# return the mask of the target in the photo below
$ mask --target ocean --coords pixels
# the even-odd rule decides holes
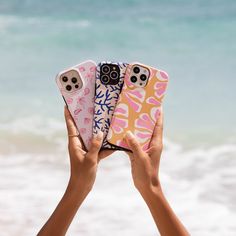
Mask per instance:
[[[59,71],[88,59],[99,61],[108,60],[128,62],[137,61],[168,71],[170,79],[168,89],[164,102],[164,148],[161,164],[161,180],[164,191],[171,205],[192,235],[209,236],[236,236],[236,125],[235,93],[236,83],[235,75],[236,61],[236,2],[232,0],[189,0],[145,0],[96,1],[88,0],[47,1],[25,0],[20,1],[14,0],[0,1],[0,163],[0,235],[6,236],[15,235],[36,235],[56,206],[64,191],[69,177],[69,161],[67,153],[66,133],[63,115],[63,101],[56,86],[55,77]],[[123,152],[117,152],[101,162],[96,182],[93,190],[83,204],[69,230],[68,235],[100,236],[113,235],[158,235],[157,230],[146,205],[132,184],[129,160]]]

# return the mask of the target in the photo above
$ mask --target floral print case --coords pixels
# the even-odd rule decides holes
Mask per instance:
[[[95,107],[93,126],[93,132],[96,133],[100,130],[104,133],[104,139],[102,147],[104,149],[114,149],[119,150],[120,148],[113,145],[107,142],[107,136],[110,125],[111,120],[121,89],[123,85],[124,77],[126,68],[128,64],[127,63],[109,62],[105,61],[98,64],[96,71],[95,95],[95,102],[94,109]]]
[[[125,134],[129,130],[133,133],[141,145],[144,151],[148,149],[150,140],[152,135],[155,124],[160,114],[160,108],[167,86],[168,80],[168,76],[166,72],[154,68],[138,63],[133,63],[128,66],[126,71],[123,88],[116,106],[111,123],[107,139],[109,143],[119,146],[127,150],[129,150],[127,143],[123,139]]]
[[[92,129],[93,124],[94,106],[95,79],[96,63],[89,60],[68,69],[59,73],[56,78],[56,82],[68,108],[73,118],[79,133],[81,137],[86,148],[89,149],[91,139],[93,134]]]

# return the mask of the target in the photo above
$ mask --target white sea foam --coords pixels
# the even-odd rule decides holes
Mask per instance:
[[[235,222],[236,214],[235,192],[236,186],[236,176],[235,172],[236,164],[235,156],[236,152],[236,145],[223,145],[207,149],[194,149],[186,151],[179,145],[166,140],[161,163],[161,180],[164,191],[171,205],[189,230],[192,235],[221,235],[231,236],[236,234]],[[55,151],[55,155],[19,154],[0,156],[0,187],[1,191],[0,200],[0,231],[7,235],[35,235],[36,233],[52,212],[62,195],[69,176],[69,167],[65,139],[62,151]],[[121,152],[117,152],[100,163],[96,182],[93,190],[83,204],[70,229],[68,235],[99,235],[103,236],[110,235],[156,235],[156,228],[147,207],[133,185],[130,170],[130,165],[127,156]]]
[[[37,135],[45,135],[46,132],[48,134],[46,135],[51,135],[56,132],[61,131],[65,129],[65,123],[53,118],[46,118],[39,115],[33,115],[35,116],[18,117],[15,120],[9,121],[6,123],[0,123],[0,130],[3,131],[7,131],[12,134],[20,134],[29,133]]]
[[[91,22],[89,20],[85,19],[72,19],[74,20],[64,19],[65,20],[59,19],[55,20],[51,18],[46,16],[44,17],[21,16],[11,15],[0,15],[0,32],[2,33],[6,32],[6,30],[10,29],[13,27],[29,27],[31,26],[36,27],[45,26],[58,27],[67,29],[72,28],[86,28],[90,26],[91,26]]]

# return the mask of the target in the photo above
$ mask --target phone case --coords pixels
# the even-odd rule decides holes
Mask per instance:
[[[109,62],[105,61],[98,64],[96,71],[95,95],[95,110],[94,115],[93,132],[96,133],[100,130],[104,133],[104,139],[102,147],[102,149],[114,149],[119,150],[120,148],[113,145],[107,142],[107,136],[110,125],[111,120],[121,89],[123,85],[124,77],[126,68],[128,64],[127,63]],[[117,65],[117,68],[119,68],[119,78],[120,78],[117,84],[104,84],[101,79],[102,77],[101,78],[102,71],[100,71],[103,65],[107,65],[105,64],[112,65]]]
[[[56,78],[56,82],[68,108],[74,120],[76,126],[86,148],[89,149],[91,140],[93,133],[92,127],[93,127],[94,103],[95,79],[96,63],[90,60],[89,60],[68,69],[59,73]],[[67,86],[73,84],[73,83],[63,86],[63,75],[68,75],[65,73],[69,73],[77,78],[78,80],[81,79],[75,86],[78,84],[79,88],[71,88],[75,91],[67,91]],[[68,81],[73,80],[73,76],[72,78],[68,78]],[[82,84],[81,86],[80,81]]]
[[[137,139],[141,145],[144,151],[148,149],[150,141],[153,131],[155,124],[160,114],[160,108],[167,86],[168,80],[168,76],[166,72],[144,65],[140,63],[133,63],[128,66],[126,71],[123,88],[116,106],[111,123],[107,139],[109,143],[119,146],[127,150],[129,150],[128,146],[124,139],[124,136],[129,129]],[[129,76],[133,73],[135,65],[139,66],[149,73],[149,78],[145,86],[141,87],[136,86],[131,80],[133,76]]]

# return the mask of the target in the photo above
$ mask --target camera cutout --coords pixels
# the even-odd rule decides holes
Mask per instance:
[[[150,72],[148,68],[141,65],[136,64],[132,66],[131,70],[130,77],[129,77],[132,84],[136,85],[138,87],[145,87],[147,85],[149,77],[150,77]]]
[[[103,64],[102,65],[100,69],[100,79],[102,83],[102,84],[107,85],[115,85],[119,83],[120,77],[120,69],[118,65],[116,64],[105,64],[107,63]]]
[[[110,72],[110,70],[109,66],[105,65],[103,65],[102,67],[102,71],[105,75],[106,74]]]
[[[134,73],[138,74],[140,72],[140,68],[136,66],[133,68]]]
[[[62,77],[63,82],[67,82],[68,80],[69,79],[65,76]]]
[[[82,88],[83,84],[82,80],[80,76],[79,72],[74,69],[72,69],[64,73],[60,76],[60,81],[63,89],[66,91],[71,93]]]

